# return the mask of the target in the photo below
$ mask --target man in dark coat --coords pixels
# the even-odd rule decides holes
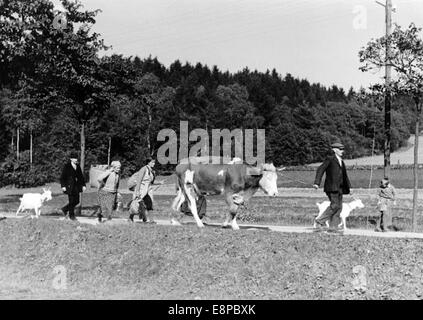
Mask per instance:
[[[70,156],[70,161],[64,165],[60,179],[61,186],[64,193],[68,195],[68,204],[62,208],[62,210],[66,217],[72,220],[76,220],[75,215],[75,207],[79,204],[80,200],[80,193],[86,190],[86,184],[81,168],[78,163],[78,156],[76,152],[72,152]]]
[[[324,227],[324,223],[329,220],[331,230],[337,230],[337,226],[339,223],[340,217],[340,213],[342,210],[342,204],[343,194],[350,194],[351,185],[347,173],[345,165],[342,159],[342,156],[344,151],[344,147],[340,142],[336,142],[331,145],[333,154],[326,158],[326,159],[317,170],[313,187],[318,189],[322,179],[323,174],[326,173],[326,177],[324,185],[324,190],[330,201],[330,206],[325,211],[319,219],[316,219],[316,223],[319,229]]]

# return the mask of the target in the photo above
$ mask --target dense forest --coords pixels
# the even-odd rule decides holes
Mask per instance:
[[[209,132],[213,129],[266,129],[266,160],[272,161],[278,166],[301,165],[322,160],[328,154],[328,144],[338,137],[346,146],[345,158],[353,158],[371,154],[373,145],[376,154],[383,149],[383,100],[361,90],[355,93],[352,88],[347,92],[335,85],[328,87],[273,70],[262,72],[245,69],[235,74],[199,63],[195,65],[177,60],[167,67],[152,57],[141,58],[118,55],[99,56],[100,51],[106,49],[99,35],[91,32],[87,25],[95,23],[96,12],[81,11],[81,7],[64,0],[68,13],[66,28],[51,28],[50,23],[55,19],[50,2],[43,0],[36,0],[30,8],[20,6],[21,1],[10,1],[0,17],[0,185],[30,186],[57,180],[62,166],[71,150],[83,150],[81,160],[86,173],[93,164],[108,163],[109,143],[111,160],[118,159],[122,162],[124,175],[129,175],[139,168],[147,156],[157,151],[163,142],[156,141],[160,129],[169,128],[179,133],[180,121],[188,121],[189,129],[202,128]],[[414,124],[412,104],[407,98],[397,97],[393,103],[392,122],[392,151],[402,146],[409,137]],[[158,165],[158,171],[170,171],[173,165]],[[32,17],[31,24],[26,24],[26,15]]]

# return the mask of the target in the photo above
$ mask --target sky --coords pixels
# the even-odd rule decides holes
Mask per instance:
[[[359,70],[358,51],[372,39],[385,35],[385,9],[373,0],[80,0],[86,9],[101,9],[93,30],[101,34],[106,44],[114,47],[105,54],[122,54],[126,56],[138,56],[142,59],[152,55],[167,67],[176,60],[193,64],[199,62],[210,67],[216,66],[222,71],[237,72],[247,67],[251,70],[265,71],[275,69],[282,77],[289,73],[296,77],[329,86],[334,84],[347,90],[352,86],[356,90],[362,87],[367,88],[370,84],[383,81],[384,72],[374,73],[364,73]],[[423,0],[392,0],[396,10],[392,15],[392,22],[406,27],[412,22],[423,28]]]

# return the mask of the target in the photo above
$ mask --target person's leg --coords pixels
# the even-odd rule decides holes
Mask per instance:
[[[138,211],[139,219],[143,221],[143,222],[147,222],[148,221],[146,213],[146,207],[143,200],[142,199],[139,203],[139,207]]]
[[[69,206],[71,202],[71,196],[70,194],[66,195],[68,196],[68,202],[65,206],[64,205],[61,209],[63,213],[66,216],[64,217],[68,216],[69,212]]]
[[[198,200],[197,207],[198,214],[200,219],[201,219],[206,215],[207,207],[206,199],[205,197],[201,195]]]
[[[382,232],[383,228],[383,210],[380,210],[380,214],[376,219],[376,224],[375,231],[378,232]]]
[[[340,207],[339,204],[339,192],[330,192],[332,193],[327,193],[328,199],[329,197],[330,204],[326,210],[322,213],[321,217],[315,220],[318,225],[322,227],[324,226],[326,221],[331,219],[334,214],[338,211]]]
[[[95,212],[91,215],[95,215],[96,213],[99,222],[102,222],[102,211],[101,204],[100,191],[98,191],[97,194],[98,207]]]
[[[391,203],[388,201],[386,210],[384,216],[384,228],[386,231],[395,229],[394,228],[392,222],[392,212]]]
[[[71,219],[75,219],[75,208],[79,203],[79,193],[74,193],[76,194],[69,194],[69,206],[68,204],[69,218]]]
[[[333,194],[331,201],[332,213],[333,211],[332,215],[329,220],[329,225],[331,229],[337,229],[338,226],[341,220],[340,215],[340,214],[342,210],[343,200],[343,196],[342,192],[338,192],[340,193]]]
[[[112,193],[106,192],[106,209],[105,216],[107,220],[111,220],[112,218],[112,214],[115,206],[117,193]]]
[[[100,212],[98,216],[99,223],[100,222],[102,222],[102,218],[105,217],[106,219],[109,215],[110,200],[109,193],[105,191],[101,190],[98,193],[98,198],[100,206]]]

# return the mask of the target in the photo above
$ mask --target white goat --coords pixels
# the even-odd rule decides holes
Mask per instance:
[[[341,222],[338,226],[339,227],[343,226],[343,230],[347,230],[346,222],[346,218],[350,215],[351,211],[357,208],[364,208],[364,205],[360,199],[356,199],[348,203],[343,203],[342,208],[342,210],[340,214]],[[319,213],[316,219],[320,218],[324,211],[329,207],[330,203],[330,201],[324,201],[321,203],[316,203],[319,209]],[[317,222],[314,222],[314,226],[316,229],[317,225]],[[326,224],[329,228],[329,221],[326,221]]]
[[[44,202],[48,201],[52,199],[52,193],[50,189],[44,189],[43,187],[43,192],[42,194],[38,193],[29,193],[23,194],[22,198],[20,198],[21,203],[16,213],[16,217],[21,211],[34,209],[35,211],[35,218],[39,218],[41,212],[41,208]],[[33,214],[30,218],[34,218]]]

